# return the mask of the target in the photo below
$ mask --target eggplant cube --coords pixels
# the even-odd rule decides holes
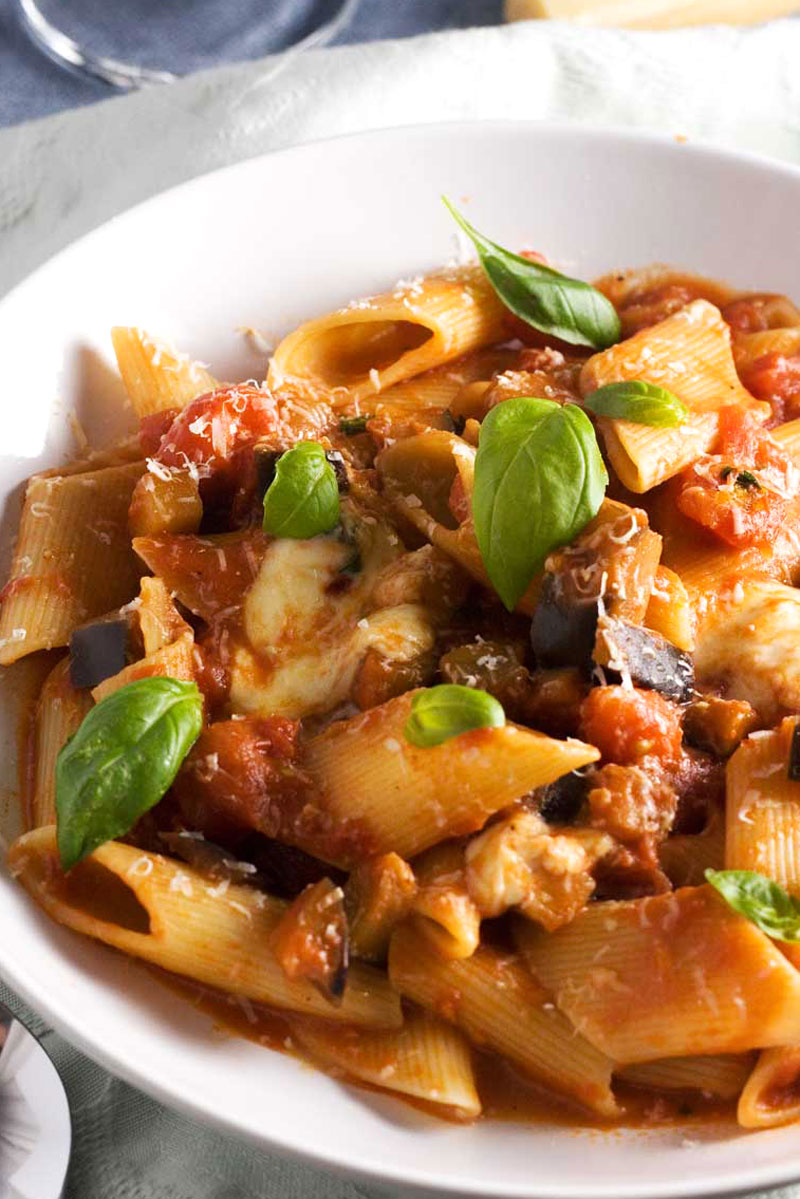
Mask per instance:
[[[93,687],[120,672],[126,666],[130,647],[131,625],[128,615],[119,615],[90,622],[75,629],[70,640],[70,677],[73,686],[77,688]]]
[[[576,599],[563,593],[560,576],[545,574],[539,599],[533,615],[531,629],[531,643],[538,665],[548,667],[573,666],[588,670],[592,659],[600,610],[599,598]]]
[[[617,682],[626,672],[636,686],[657,691],[667,698],[680,703],[688,702],[694,693],[694,668],[691,656],[673,645],[663,637],[645,628],[603,615],[598,622],[594,656],[595,663]]]

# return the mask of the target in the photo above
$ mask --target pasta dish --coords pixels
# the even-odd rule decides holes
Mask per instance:
[[[0,596],[0,664],[35,655],[43,680],[30,715],[24,789],[26,829],[9,850],[12,874],[53,920],[144,962],[253,1034],[350,1081],[391,1092],[451,1120],[503,1112],[498,1082],[577,1122],[603,1124],[732,1114],[748,1130],[800,1119],[800,723],[800,311],[786,296],[750,291],[662,266],[618,272],[590,284],[558,272],[539,253],[508,251],[450,209],[479,256],[412,279],[299,326],[272,353],[264,381],[229,382],[139,327],[114,327],[112,344],[137,427],[129,439],[29,479],[10,578]]]

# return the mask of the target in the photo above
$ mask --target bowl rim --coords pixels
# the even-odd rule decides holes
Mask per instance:
[[[695,1199],[742,1195],[757,1189],[777,1187],[800,1180],[800,1161],[752,1168],[727,1181],[677,1179],[642,1186],[621,1181],[596,1185],[538,1186],[534,1183],[470,1181],[415,1168],[413,1161],[401,1166],[390,1161],[376,1165],[347,1161],[339,1154],[311,1146],[299,1135],[292,1139],[242,1127],[224,1111],[213,1111],[168,1082],[144,1072],[115,1045],[97,1044],[57,996],[43,995],[25,971],[3,955],[3,942],[0,938],[0,977],[65,1039],[112,1074],[198,1122],[244,1140],[258,1148],[347,1178],[378,1185],[398,1185],[407,1193],[455,1195],[477,1199]],[[389,139],[486,136],[492,133],[582,141],[623,143],[635,150],[655,150],[720,165],[722,169],[746,167],[771,179],[778,175],[796,183],[800,192],[800,166],[751,151],[740,150],[682,136],[613,125],[584,126],[574,121],[491,119],[416,123],[369,129],[319,138],[261,153],[205,172],[160,191],[101,222],[46,259],[0,297],[0,313],[28,289],[38,287],[41,276],[56,265],[62,267],[81,254],[85,243],[159,204],[164,198],[190,194],[210,180],[243,173],[265,161],[286,160],[339,143],[358,141],[367,144]],[[0,868],[7,873],[4,859]]]

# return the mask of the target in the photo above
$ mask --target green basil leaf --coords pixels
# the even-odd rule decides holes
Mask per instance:
[[[361,415],[350,417],[342,417],[339,422],[339,431],[348,436],[354,436],[365,432],[369,419],[372,419],[367,415]]]
[[[786,942],[800,942],[800,900],[790,896],[784,888],[760,873],[742,870],[726,870],[716,871],[709,869],[705,872],[706,879],[724,898],[733,909],[750,920],[762,931],[771,938]]]
[[[677,396],[660,386],[641,380],[629,380],[605,385],[588,394],[583,401],[583,406],[598,415],[615,419],[623,419],[637,424],[663,428],[680,426],[688,417],[687,408]]]
[[[608,478],[593,427],[585,413],[575,405],[559,405],[553,401],[526,397],[507,400],[491,409],[482,422],[475,466],[473,509],[477,541],[489,578],[506,607],[512,611],[552,550],[571,541],[596,514],[602,502]]]
[[[515,315],[538,330],[571,344],[603,349],[619,341],[621,334],[620,318],[609,299],[589,284],[562,274],[554,269],[509,251],[481,234],[443,197],[446,207],[476,247],[482,267],[498,296]]]
[[[87,714],[79,728],[58,754],[55,773],[58,846],[63,870],[70,869],[100,845],[127,833],[144,813],[151,809],[170,787],[185,756],[202,730],[203,700],[196,684],[165,677],[151,677],[133,681],[104,698]]]
[[[332,530],[339,523],[340,513],[339,489],[335,473],[320,443],[305,441],[297,444],[278,458],[274,478],[265,494],[263,502],[263,530],[276,537],[307,539]]]
[[[424,748],[433,747],[464,732],[481,728],[502,727],[506,722],[503,708],[499,701],[485,691],[456,684],[442,684],[418,692],[412,699],[410,715],[404,727],[404,737],[413,745]]]

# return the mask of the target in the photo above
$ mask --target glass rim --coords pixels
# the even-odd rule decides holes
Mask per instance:
[[[27,36],[40,51],[58,66],[85,79],[92,79],[120,91],[130,91],[157,84],[172,83],[186,76],[179,73],[155,69],[123,61],[107,55],[97,54],[53,25],[43,14],[36,0],[13,0],[17,15]],[[338,11],[304,36],[282,49],[267,55],[275,60],[274,71],[279,69],[298,53],[329,42],[350,22],[360,0],[341,0]],[[232,60],[223,60],[217,65],[229,65]],[[241,61],[258,61],[247,59]]]

